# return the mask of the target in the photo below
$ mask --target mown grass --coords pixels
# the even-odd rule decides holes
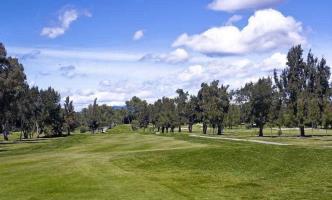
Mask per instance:
[[[193,138],[183,134],[173,134],[162,136],[135,133],[125,126],[120,126],[106,134],[98,134],[94,135],[78,134],[69,137],[43,140],[33,143],[0,144],[0,199],[168,199],[331,199],[332,195],[332,149],[321,149],[297,146],[275,146],[243,142],[219,141],[201,138]]]

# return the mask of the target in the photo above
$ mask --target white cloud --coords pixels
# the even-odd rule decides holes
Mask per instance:
[[[268,58],[264,59],[262,63],[261,64],[262,67],[264,67],[264,69],[269,70],[278,69],[282,69],[286,67],[287,57],[287,56],[288,55],[278,52],[276,53],[275,53],[271,56]]]
[[[289,47],[296,44],[305,44],[306,40],[302,33],[303,31],[302,24],[290,16],[287,17],[278,11],[271,9],[267,9],[265,10],[260,10],[255,12],[255,14],[248,19],[248,24],[241,30],[235,26],[224,26],[211,28],[200,34],[190,36],[186,33],[185,33],[178,37],[176,41],[173,43],[173,47],[177,47],[184,46],[205,54],[219,55],[236,54],[242,54],[260,52],[264,52],[275,49],[285,47]]]
[[[241,15],[234,15],[230,17],[225,24],[227,26],[232,26],[233,24],[234,23],[239,21],[243,18],[242,17]]]
[[[148,54],[144,56],[139,60],[143,61],[147,61],[160,62],[170,63],[173,64],[185,62],[190,58],[189,54],[186,50],[181,48],[178,48],[173,51],[167,54],[158,54],[160,55],[154,54]]]
[[[232,12],[240,10],[253,9],[270,8],[273,6],[277,5],[277,4],[282,2],[284,0],[213,0],[213,2],[208,5],[208,8],[213,10],[220,11]]]
[[[118,80],[110,79],[101,80],[97,88],[89,89],[90,85],[83,89],[79,89],[70,93],[66,91],[62,93],[62,97],[68,95],[74,100],[75,105],[78,110],[92,103],[94,98],[98,98],[98,102],[101,104],[116,105],[124,105],[125,101],[129,99],[133,96],[137,96],[146,100],[150,103],[164,96],[171,97],[176,96],[175,89],[182,88],[190,93],[196,95],[202,82],[210,82],[214,80],[219,80],[223,84],[229,84],[233,90],[234,89],[238,88],[250,81],[255,81],[262,76],[273,75],[273,69],[275,68],[280,69],[285,67],[286,55],[279,52],[277,52],[266,57],[260,57],[255,60],[248,58],[229,57],[225,58],[215,58],[208,62],[194,65],[190,65],[186,68],[169,70],[169,73],[162,73],[147,80],[130,79],[132,78]]]
[[[144,30],[139,30],[135,32],[133,36],[133,40],[137,40],[135,41],[142,39],[144,36]]]
[[[262,59],[262,61],[256,61],[246,58],[220,59],[213,61],[200,65],[189,66],[188,68],[183,70],[182,72],[178,72],[177,80],[173,81],[175,85],[179,84],[182,88],[195,92],[199,89],[201,82],[210,82],[213,80],[220,80],[220,82],[224,84],[228,84],[234,89],[238,88],[242,86],[246,83],[250,81],[255,81],[259,78],[265,76],[273,76],[273,69],[283,69],[286,65],[286,55],[279,52],[277,52],[266,58]]]
[[[41,35],[52,39],[62,35],[69,29],[71,24],[75,21],[81,16],[91,17],[92,16],[90,12],[86,11],[86,10],[81,12],[75,9],[69,9],[61,12],[58,16],[58,21],[56,26],[46,27],[43,28],[41,32]]]
[[[181,81],[188,81],[201,76],[203,72],[203,67],[200,65],[192,65],[194,66],[189,66],[188,69],[179,74],[178,77]]]
[[[17,47],[10,47],[9,49],[11,54],[20,58],[29,59],[33,59],[37,58],[39,59],[43,57],[52,58],[70,59],[83,60],[108,61],[136,61],[144,55],[142,54],[124,52],[112,51],[105,49],[67,49],[45,48],[39,48]]]

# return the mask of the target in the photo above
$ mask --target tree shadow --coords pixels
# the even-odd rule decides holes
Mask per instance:
[[[3,146],[16,144],[33,143],[44,143],[48,140],[46,139],[41,139],[37,138],[39,139],[28,139],[20,140],[8,141],[4,141],[0,142],[0,146],[2,146],[3,144]]]

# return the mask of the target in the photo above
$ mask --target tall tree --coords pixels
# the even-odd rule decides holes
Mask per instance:
[[[262,78],[252,85],[252,86],[249,98],[250,108],[251,106],[250,113],[252,119],[256,124],[259,128],[259,136],[263,136],[263,130],[264,126],[268,121],[273,98],[272,82],[270,78]]]
[[[188,125],[188,129],[191,134],[193,130],[193,128],[194,123],[197,123],[199,119],[199,109],[198,98],[196,96],[192,95],[191,94],[190,98],[185,107],[185,111],[186,121]]]
[[[88,110],[88,125],[92,132],[92,134],[95,134],[95,132],[98,128],[99,127],[98,112],[99,111],[98,109],[97,98],[95,98],[93,104],[91,105],[89,105]]]
[[[210,85],[203,83],[198,93],[198,99],[203,125],[203,134],[207,134],[207,126],[209,122],[213,128],[217,127],[217,133],[222,135],[224,123],[224,119],[228,111],[229,105],[229,96],[227,91],[228,87],[223,85],[219,86],[219,81],[213,81]]]
[[[181,126],[184,122],[185,124],[185,118],[186,116],[185,109],[189,94],[182,89],[177,89],[176,92],[178,95],[175,100],[176,104],[176,105],[178,120],[179,127],[178,131],[181,132]]]
[[[77,126],[77,123],[76,116],[74,108],[73,101],[71,101],[69,97],[70,96],[66,97],[64,104],[64,126],[67,132],[67,135],[70,135],[71,132],[74,131]]]
[[[318,102],[319,112],[320,117],[324,112],[324,107],[325,101],[329,101],[330,88],[328,83],[330,75],[329,67],[325,65],[327,64],[324,58],[319,63],[317,58],[314,57],[310,50],[305,63],[303,59],[303,48],[299,45],[290,49],[287,55],[287,68],[283,70],[279,78],[275,78],[279,91],[283,93],[283,97],[288,109],[299,128],[301,136],[305,136],[305,129],[304,129],[306,121],[316,115],[316,102]]]
[[[62,136],[63,120],[63,115],[60,102],[60,94],[52,88],[50,87],[46,90],[41,90],[40,92],[41,98],[43,103],[42,118],[43,123],[41,127],[42,128],[42,132],[48,136]]]
[[[233,126],[241,124],[240,123],[241,115],[240,106],[236,104],[230,104],[228,111],[226,115],[226,123],[225,123],[231,130],[233,127]]]
[[[126,106],[128,110],[128,117],[130,120],[131,121],[135,120],[135,122],[139,127],[140,128],[147,128],[150,119],[149,115],[150,113],[149,112],[148,105],[146,101],[134,96],[131,100],[127,101],[126,102]]]
[[[199,107],[200,117],[200,121],[202,122],[203,126],[203,134],[207,134],[207,130],[209,121],[209,115],[210,105],[209,101],[210,95],[209,90],[209,86],[207,83],[203,83],[201,84],[201,88],[199,91],[197,95]]]
[[[4,132],[4,139],[6,140],[8,139],[7,134],[9,132],[10,124],[14,123],[17,118],[17,112],[13,112],[16,108],[17,103],[19,98],[24,91],[26,86],[26,77],[23,66],[16,58],[7,57],[7,53],[4,45],[0,42],[0,132]]]

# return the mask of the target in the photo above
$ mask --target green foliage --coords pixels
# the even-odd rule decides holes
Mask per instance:
[[[231,128],[240,124],[241,117],[241,113],[240,106],[235,104],[230,104],[229,109],[226,115],[225,121],[225,125]]]
[[[86,133],[88,131],[88,127],[84,126],[81,126],[80,129],[80,133]]]
[[[74,131],[78,126],[78,121],[76,119],[76,115],[74,109],[73,101],[70,101],[69,95],[65,100],[64,107],[64,127],[67,131],[67,134],[70,135],[70,132]]]
[[[132,124],[134,120],[136,120],[135,122],[138,128],[147,128],[148,125],[150,121],[150,111],[148,105],[146,101],[134,96],[131,100],[126,102],[126,106],[128,111],[128,117],[131,123],[132,121]]]
[[[139,122],[138,120],[132,120],[131,125],[133,131],[137,131],[140,127]]]
[[[176,112],[178,119],[179,132],[181,132],[181,125],[185,123],[186,121],[186,107],[189,94],[188,92],[184,92],[184,90],[182,89],[177,89],[176,92],[179,95],[175,98],[176,108]]]
[[[197,95],[198,99],[199,108],[201,112],[201,119],[203,123],[203,133],[206,134],[207,126],[208,122],[212,125],[213,129],[217,126],[217,133],[222,135],[224,124],[224,119],[228,110],[230,101],[228,91],[227,93],[228,86],[221,85],[219,88],[219,81],[213,81],[210,85],[203,83],[200,90]]]
[[[46,90],[41,90],[40,93],[43,104],[42,117],[43,124],[41,126],[42,132],[47,135],[50,136],[62,136],[63,126],[63,115],[60,102],[60,94],[52,88],[50,87]]]
[[[272,82],[270,78],[261,78],[263,79],[259,79],[256,83],[251,83],[249,84],[245,87],[248,91],[244,93],[247,94],[248,103],[249,109],[249,114],[248,118],[256,124],[260,129],[259,136],[263,136],[263,129],[264,125],[268,122],[270,110],[271,108],[273,95],[272,86]]]
[[[302,58],[303,51],[300,45],[291,48],[287,56],[287,63],[288,67],[282,71],[280,78],[278,78],[275,71],[275,79],[276,85],[283,98],[282,100],[287,108],[292,112],[288,112],[295,117],[290,118],[296,121],[293,122],[296,123],[300,129],[301,136],[305,136],[304,127],[306,122],[311,121],[312,124],[321,124],[322,114],[323,116],[325,102],[329,101],[331,92],[329,84],[330,74],[330,70],[326,63],[325,59],[321,59],[320,61],[309,51],[306,62]]]

